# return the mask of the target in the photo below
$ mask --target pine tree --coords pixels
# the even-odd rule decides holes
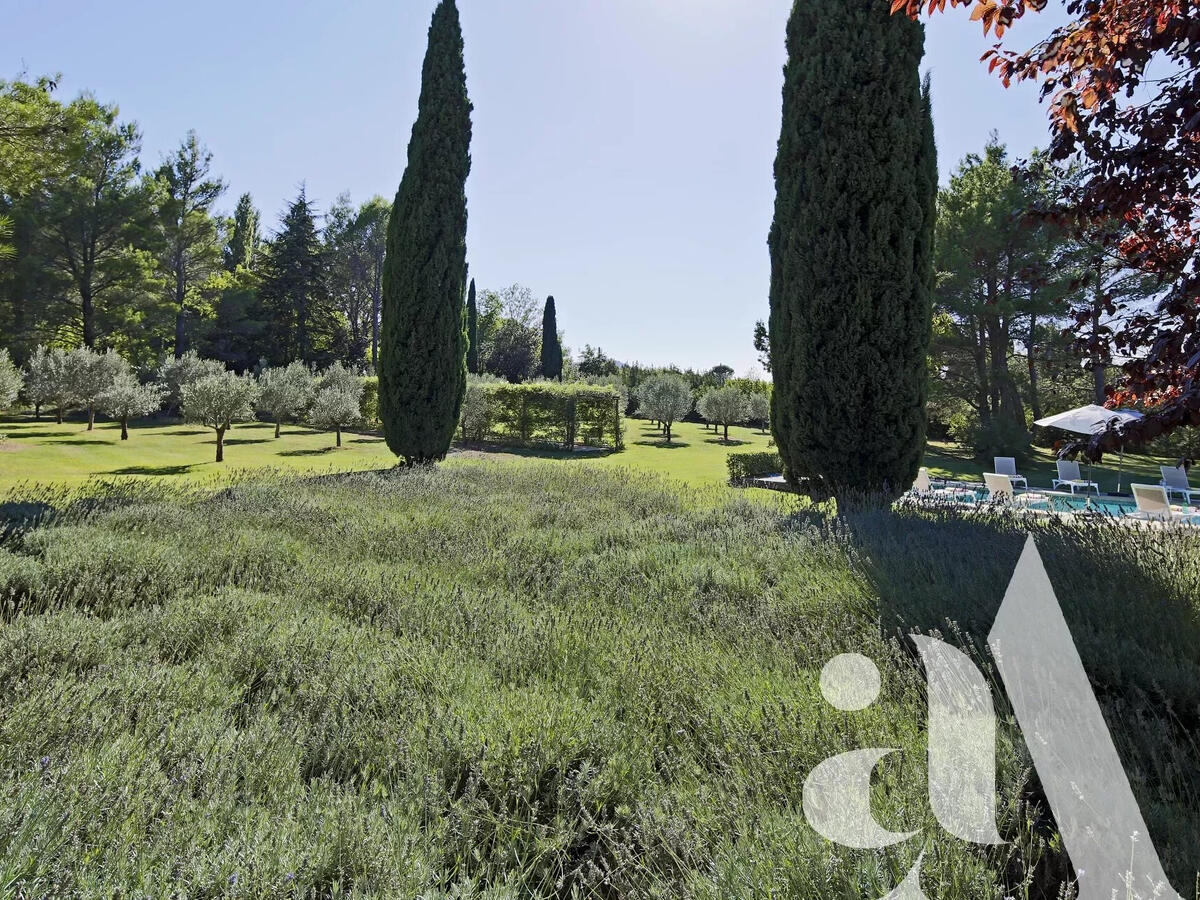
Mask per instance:
[[[874,0],[795,0],[788,26],[782,128],[775,167],[776,209],[769,242],[772,262],[770,341],[774,385],[771,423],[790,478],[815,477],[830,491],[901,492],[915,479],[925,442],[926,355],[931,333],[932,245],[936,168],[928,92],[923,91],[918,70],[923,51],[923,26],[904,17],[889,15],[888,4]]]
[[[563,365],[563,354],[558,332],[556,317],[555,297],[551,296],[546,301],[543,316],[541,355],[541,371],[544,378],[561,380]]]
[[[479,346],[478,310],[477,306],[475,281],[472,279],[469,286],[467,302],[467,338],[468,342],[467,359],[468,373],[475,374],[480,374],[479,361],[480,357]]]
[[[262,305],[268,316],[273,363],[282,365],[297,359],[303,362],[326,361],[321,358],[333,340],[333,315],[327,288],[325,251],[316,227],[313,205],[303,189],[283,217],[281,229],[269,248],[264,265],[264,275],[261,289]]]
[[[464,320],[466,277],[467,209],[465,187],[470,168],[471,108],[467,92],[460,18],[454,0],[441,0],[432,17],[417,115],[408,150],[408,164],[397,193],[390,222],[384,276],[379,395],[380,414],[389,448],[411,465],[441,459],[448,450],[456,428],[465,390],[467,338]]]
[[[211,217],[211,208],[227,186],[211,173],[212,154],[200,144],[194,131],[189,133],[182,144],[155,172],[156,227],[162,238],[159,250],[159,266],[166,280],[166,298],[176,312],[174,352],[177,359],[189,348],[188,321],[189,316],[188,299],[195,286],[222,263],[216,220]]]

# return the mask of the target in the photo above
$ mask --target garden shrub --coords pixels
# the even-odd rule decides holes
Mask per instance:
[[[468,439],[480,441],[489,439],[516,444],[552,444],[570,449],[580,445],[621,449],[623,445],[620,416],[622,395],[613,387],[566,383],[540,382],[513,384],[503,382],[473,381],[469,386],[461,424]]]
[[[1200,697],[1200,557],[1194,532],[933,508],[862,508],[840,515],[719,494],[703,504],[673,481],[627,472],[536,461],[243,481],[217,490],[131,483],[90,485],[88,495],[42,493],[10,508],[22,528],[0,547],[0,596],[14,600],[0,636],[0,881],[33,896],[135,896],[167,877],[176,896],[369,897],[816,898],[885,896],[927,845],[924,876],[942,898],[1069,897],[1075,876],[1016,725],[999,690],[996,789],[1002,846],[978,849],[940,830],[927,800],[928,691],[905,634],[938,634],[988,666],[981,649],[1029,532],[1033,532],[1172,883],[1190,885],[1200,867],[1200,751],[1195,738]],[[923,839],[892,850],[838,852],[802,822],[803,783],[815,766],[848,747],[897,747],[872,784],[872,804],[881,820],[921,832]],[[881,667],[879,702],[849,716],[821,699],[820,668],[842,652],[863,652]]]
[[[491,426],[491,418],[489,402],[489,393],[483,384],[472,377],[468,379],[460,421],[463,440],[477,442],[485,440]]]
[[[778,453],[774,451],[729,453],[727,460],[730,482],[735,484],[742,483],[750,479],[779,474],[783,472],[783,462]]]

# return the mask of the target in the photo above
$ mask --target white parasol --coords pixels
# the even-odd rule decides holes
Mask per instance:
[[[1143,414],[1135,410],[1113,410],[1094,404],[1067,411],[1035,421],[1036,426],[1055,428],[1076,434],[1089,435],[1097,434],[1108,429],[1110,425],[1118,426],[1143,418]],[[1121,448],[1117,489],[1120,493],[1123,474],[1124,444]]]

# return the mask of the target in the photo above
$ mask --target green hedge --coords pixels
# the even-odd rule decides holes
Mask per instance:
[[[760,451],[733,453],[729,454],[727,460],[730,481],[735,484],[744,482],[750,479],[779,474],[783,472],[783,462],[778,453],[773,451]]]
[[[525,445],[550,444],[571,449],[578,445],[623,449],[621,394],[616,388],[573,383],[539,382],[515,385],[502,382],[471,382],[468,386],[468,400],[464,407],[463,435],[474,440],[494,440]],[[471,418],[470,429],[465,421],[469,414]]]

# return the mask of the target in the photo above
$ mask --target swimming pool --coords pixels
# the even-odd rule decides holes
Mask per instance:
[[[1017,496],[1020,508],[1043,512],[1068,513],[1086,513],[1104,516],[1123,517],[1137,510],[1133,497],[1115,497],[1106,495],[1061,493],[1035,489],[1030,492],[1018,491]],[[984,505],[990,502],[990,493],[980,486],[959,482],[946,484],[957,492],[959,501]],[[1182,511],[1187,515],[1194,512],[1185,506]]]
[[[1020,508],[1041,512],[1095,515],[1122,518],[1136,511],[1136,501],[1131,497],[1115,497],[1107,495],[1085,495],[1050,492],[1036,489],[1027,493],[1020,490],[1017,494]],[[1176,512],[1182,514],[1184,520],[1200,525],[1200,510],[1187,505],[1176,508]],[[991,502],[988,491],[971,488],[974,492],[974,502],[981,505]],[[1032,493],[1037,499],[1029,498]]]
[[[1086,497],[1066,495],[1050,495],[1043,501],[1033,501],[1028,504],[1031,508],[1054,512],[1089,512],[1102,515],[1123,516],[1135,511],[1137,505],[1132,498],[1128,499],[1108,497]]]

